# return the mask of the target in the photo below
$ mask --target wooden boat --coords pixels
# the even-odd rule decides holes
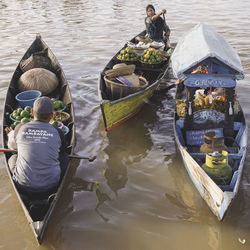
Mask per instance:
[[[235,94],[236,80],[243,79],[244,75],[239,56],[226,40],[213,29],[206,24],[200,23],[184,35],[177,44],[171,58],[174,75],[178,78],[182,80],[176,90],[176,109],[174,121],[174,131],[177,146],[183,159],[184,164],[189,175],[192,181],[211,210],[216,215],[219,220],[223,220],[226,213],[229,209],[238,191],[246,154],[247,142],[247,127],[242,109]],[[218,91],[223,94],[218,96]],[[225,172],[226,168],[230,172]]]
[[[169,65],[169,58],[163,61],[159,64],[153,65],[148,65],[144,63],[140,63],[139,61],[131,62],[125,61],[126,64],[136,64],[135,74],[143,76],[149,83],[147,87],[138,90],[137,92],[131,93],[125,96],[113,98],[110,90],[105,83],[105,72],[110,69],[115,65],[124,62],[116,59],[120,52],[128,46],[126,43],[123,48],[117,52],[105,67],[101,73],[99,78],[98,91],[100,102],[105,128],[108,132],[120,124],[124,122],[135,115],[141,109],[143,105],[153,94],[159,84],[160,80],[164,77]],[[136,37],[141,37],[145,36],[145,30],[142,33],[130,40],[130,43],[136,44],[137,42]],[[172,50],[170,48],[169,52]]]
[[[67,127],[69,128],[69,133],[65,135],[68,147],[67,150],[69,154],[73,152],[75,141],[74,109],[73,107],[70,90],[67,81],[60,65],[50,49],[41,38],[39,35],[36,38],[22,58],[15,71],[9,85],[4,106],[3,125],[3,137],[2,145],[7,149],[7,139],[6,132],[13,122],[10,118],[9,114],[18,107],[18,104],[14,97],[19,93],[17,82],[20,77],[23,73],[21,63],[26,59],[30,58],[31,55],[40,54],[46,55],[46,58],[49,58],[51,71],[54,72],[59,80],[59,85],[48,97],[53,97],[63,101],[66,106],[65,111],[71,115],[67,123]],[[9,158],[13,154],[10,152],[5,152],[4,155],[6,168],[15,192],[24,212],[24,213],[39,244],[42,242],[44,232],[57,202],[61,194],[62,190],[68,171],[67,170],[53,199],[40,199],[37,197],[32,200],[19,192],[14,183],[7,163]]]

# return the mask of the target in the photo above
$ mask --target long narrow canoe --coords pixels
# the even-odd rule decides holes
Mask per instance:
[[[123,48],[117,52],[104,68],[100,75],[98,87],[98,91],[100,102],[101,109],[106,130],[109,131],[127,120],[132,117],[139,112],[145,102],[150,99],[160,82],[166,73],[169,65],[169,58],[161,63],[159,67],[151,67],[135,62],[136,67],[135,70],[135,74],[140,75],[147,79],[149,86],[139,91],[118,99],[113,100],[109,89],[106,86],[104,77],[107,70],[112,69],[115,64],[121,63],[123,62],[116,59],[120,52],[128,46],[126,43]],[[145,36],[145,31],[142,32],[129,41],[134,44],[138,43],[136,37],[141,36]]]
[[[17,81],[23,73],[21,63],[24,60],[30,58],[31,55],[38,54],[46,54],[46,57],[50,59],[50,63],[49,67],[51,71],[55,73],[59,81],[59,85],[49,96],[63,101],[66,106],[65,111],[70,114],[70,118],[67,122],[67,126],[69,129],[69,133],[65,135],[68,147],[67,150],[69,154],[73,153],[75,142],[74,110],[70,90],[66,78],[60,65],[56,58],[50,49],[41,38],[39,35],[36,38],[22,58],[15,71],[9,85],[6,98],[5,100],[3,116],[3,137],[2,145],[7,149],[7,141],[6,128],[9,128],[13,122],[10,118],[9,114],[19,107],[15,97],[19,92]],[[6,168],[11,182],[18,199],[33,233],[39,244],[41,244],[43,238],[44,232],[54,210],[57,202],[62,193],[62,189],[68,172],[68,168],[63,178],[53,199],[45,199],[39,200],[39,196],[34,200],[29,200],[18,191],[12,179],[8,164],[8,160],[12,154],[11,152],[5,152],[4,155]]]
[[[236,80],[242,79],[244,75],[239,57],[232,47],[213,29],[207,25],[200,23],[184,35],[178,43],[172,55],[172,64],[174,75],[183,81],[178,86],[176,92],[176,109],[174,121],[174,130],[176,143],[182,157],[186,169],[192,181],[202,197],[214,214],[219,220],[223,220],[233,201],[238,191],[242,174],[244,162],[246,156],[247,140],[247,126],[245,121],[244,114],[235,94]]]

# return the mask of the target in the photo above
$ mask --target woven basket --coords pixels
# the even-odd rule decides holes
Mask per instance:
[[[120,59],[118,55],[117,57],[116,57],[118,61],[123,62],[121,63],[132,64],[137,65],[139,56],[136,56],[138,57],[134,60],[132,60]]]
[[[154,63],[147,63],[140,60],[139,59],[140,65],[141,67],[150,68],[159,68],[167,61],[162,61]]]
[[[66,113],[68,112],[58,111],[54,111],[53,114],[53,120],[62,122],[63,124],[67,124],[69,122],[70,118],[70,114]]]
[[[148,86],[148,84],[147,80],[143,78],[139,78],[140,85],[139,87],[129,86],[117,83],[112,81],[105,76],[104,77],[105,83],[108,90],[110,91],[112,101],[113,100],[119,99],[121,98],[129,95],[144,89]]]
[[[25,72],[31,69],[36,68],[44,68],[48,70],[51,70],[51,66],[50,68],[51,63],[50,59],[46,56],[42,54],[32,54],[29,58],[20,62],[20,67],[23,72]]]

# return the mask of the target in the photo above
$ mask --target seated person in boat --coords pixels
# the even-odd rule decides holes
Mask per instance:
[[[149,4],[146,8],[147,17],[145,18],[146,30],[146,36],[154,41],[158,42],[162,42],[167,43],[168,39],[169,41],[170,31],[169,27],[166,23],[161,17],[161,15],[166,13],[166,9],[164,9],[160,12],[156,14],[155,11],[155,9],[153,5]],[[163,32],[165,32],[164,36],[163,33]]]
[[[65,151],[66,145],[63,132],[59,129],[52,126],[49,122],[53,116],[53,112],[54,108],[53,103],[50,98],[44,96],[37,99],[34,103],[33,109],[31,111],[34,117],[34,120],[27,123],[21,123],[17,125],[15,129],[8,134],[8,147],[14,150],[17,150],[17,154],[12,155],[9,160],[9,164],[10,170],[13,175],[12,177],[18,189],[25,192],[32,193],[51,193],[55,192],[62,177],[68,165],[69,159]]]

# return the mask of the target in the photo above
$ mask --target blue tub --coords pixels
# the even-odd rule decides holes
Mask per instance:
[[[22,109],[23,108],[27,106],[29,106],[33,107],[33,105],[34,101],[40,97],[41,97],[42,93],[40,91],[36,90],[26,90],[28,91],[24,91],[16,95],[16,97],[15,97]]]

